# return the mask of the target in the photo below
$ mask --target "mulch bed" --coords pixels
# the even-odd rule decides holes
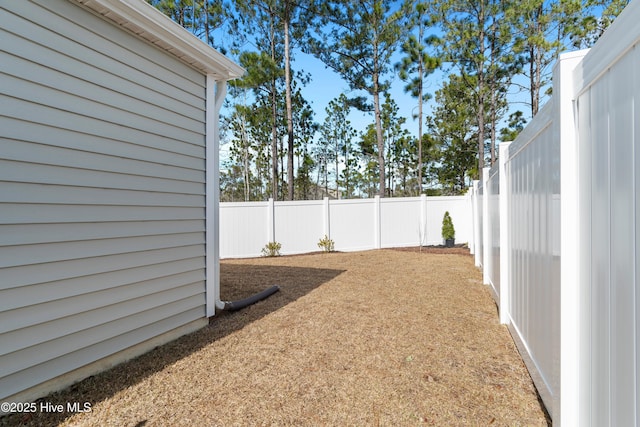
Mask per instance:
[[[425,247],[270,258],[225,260],[221,264],[222,299],[229,300],[242,299],[275,283],[282,289],[270,298],[237,312],[219,314],[204,328],[42,400],[49,402],[91,402],[91,413],[15,415],[0,419],[0,424],[17,425],[157,426],[200,425],[215,426],[252,425],[330,426],[499,425],[547,425],[548,421],[526,369],[505,326],[499,324],[496,307],[467,249],[423,248]]]
[[[447,254],[466,255],[470,254],[469,250],[466,244],[459,244],[452,247],[447,247],[442,245],[436,246],[409,247],[392,248],[394,250],[399,251],[416,253],[433,254]]]

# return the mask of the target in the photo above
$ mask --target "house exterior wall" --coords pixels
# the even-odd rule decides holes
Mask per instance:
[[[67,0],[27,0],[0,2],[0,400],[18,396],[38,397],[37,386],[135,346],[178,330],[184,333],[207,323],[205,311],[205,96],[206,76],[161,50]]]

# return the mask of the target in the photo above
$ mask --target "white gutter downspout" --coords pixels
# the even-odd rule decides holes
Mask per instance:
[[[226,81],[218,81],[214,76],[209,74],[206,80],[206,116],[205,139],[206,173],[205,177],[206,221],[206,247],[205,252],[206,276],[205,280],[206,316],[211,317],[215,315],[216,309],[231,311],[238,310],[270,296],[279,290],[278,286],[274,285],[250,297],[236,301],[221,301],[220,296],[220,267],[219,222],[220,208],[219,165],[219,113],[227,92]]]
[[[225,305],[220,299],[220,274],[219,267],[220,263],[219,238],[219,124],[219,113],[227,92],[226,81],[218,81],[213,75],[208,74],[206,80],[206,135],[205,139],[206,149],[206,183],[205,187],[206,195],[206,299],[206,317],[214,316],[216,308],[223,309]]]

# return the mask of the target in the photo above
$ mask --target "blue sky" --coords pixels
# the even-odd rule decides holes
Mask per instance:
[[[331,100],[335,99],[342,93],[351,96],[364,95],[371,101],[370,96],[363,92],[354,92],[350,90],[348,84],[334,71],[325,67],[321,61],[311,55],[302,53],[299,48],[292,51],[292,67],[294,71],[303,71],[311,75],[311,81],[301,88],[303,95],[315,112],[314,121],[321,125],[326,117],[325,109]],[[403,127],[412,135],[417,137],[418,131],[418,121],[412,117],[417,113],[417,100],[404,92],[405,83],[392,71],[386,75],[385,79],[391,79],[390,95],[399,107],[398,115],[407,119]],[[349,118],[353,127],[359,134],[365,130],[368,125],[374,123],[373,113],[365,113],[352,109]],[[450,72],[439,69],[425,79],[425,91],[435,97],[435,91],[441,88]],[[511,102],[520,101],[511,105],[511,112],[519,110],[525,112],[525,117],[529,120],[530,109],[525,103],[529,96],[525,93],[517,94],[513,93],[508,96]],[[424,104],[423,116],[428,117],[436,101],[432,99]],[[402,55],[397,52],[390,63],[394,64],[400,62]],[[251,42],[247,40],[244,50],[257,50]],[[223,45],[229,42],[227,34],[220,34],[220,40]],[[228,148],[223,142],[221,155],[224,160],[227,155]],[[224,106],[221,113],[225,115],[229,112]],[[542,98],[543,105],[547,98]],[[509,117],[507,112],[504,121]],[[385,98],[381,96],[381,104]],[[424,133],[427,127],[423,126]],[[317,139],[320,134],[315,134]]]
[[[326,116],[325,109],[330,101],[338,97],[342,92],[348,96],[367,95],[363,92],[354,92],[350,90],[348,84],[334,71],[325,67],[321,61],[311,55],[295,51],[292,66],[295,71],[303,71],[311,75],[311,81],[301,89],[304,97],[310,104],[315,113],[314,121],[321,126]],[[404,93],[403,88],[405,84],[394,74],[390,73],[389,76],[392,80],[391,94],[399,108],[399,116],[408,118],[404,126],[413,135],[417,135],[418,120],[411,119],[414,110],[417,114],[417,100]],[[373,113],[366,113],[352,109],[349,119],[353,128],[359,133],[363,132],[369,124],[374,123]],[[428,90],[431,94],[435,94],[436,87],[435,80],[432,76],[433,82]],[[228,148],[223,142],[221,155],[223,160],[227,154]],[[229,111],[223,107],[221,114],[226,115]],[[425,116],[429,107],[425,104]],[[398,57],[394,62],[400,61]]]
[[[325,67],[321,61],[311,55],[295,51],[292,66],[295,71],[303,71],[311,75],[311,81],[301,89],[304,97],[311,105],[315,113],[314,120],[321,125],[326,117],[325,109],[331,100],[336,99],[342,92],[348,96],[367,95],[363,92],[352,92],[347,83],[334,71]],[[417,137],[418,129],[418,121],[411,117],[417,113],[417,100],[404,92],[405,83],[392,71],[386,77],[392,80],[390,93],[399,108],[399,115],[407,119],[404,127],[413,135]],[[368,125],[374,123],[373,113],[366,113],[352,109],[349,119],[354,129],[359,133],[364,131]],[[427,90],[432,96],[442,83],[443,73],[438,70],[427,79]],[[425,104],[423,113],[426,117],[434,101],[432,100]],[[393,63],[399,62],[400,58],[399,54],[393,59]],[[226,114],[227,110],[223,108],[222,115]],[[381,95],[381,103],[384,99]]]
[[[342,92],[348,96],[367,95],[363,92],[359,93],[351,91],[347,83],[334,71],[325,67],[321,61],[314,57],[296,50],[293,59],[292,68],[296,71],[301,70],[311,75],[311,80],[307,85],[302,87],[303,96],[311,105],[315,113],[314,121],[321,126],[326,116],[325,109],[331,100],[336,99]],[[390,92],[399,109],[398,115],[407,118],[404,127],[409,133],[417,138],[418,132],[418,119],[413,119],[413,115],[417,113],[417,100],[404,92],[405,84],[394,71],[385,76],[392,81]],[[374,123],[373,113],[365,113],[352,109],[349,118],[352,126],[359,134],[365,130],[368,125]],[[449,73],[440,69],[427,77],[425,90],[434,97],[437,90],[441,88]],[[520,110],[524,112],[526,117],[530,112],[529,107],[523,104],[528,96],[526,93],[509,95],[511,101],[522,101],[511,106],[512,111]],[[229,146],[223,137],[221,148],[221,159],[223,163],[228,159]],[[435,104],[435,99],[430,99],[423,107],[424,118],[428,116]],[[396,54],[392,61],[393,65],[401,60],[401,54]],[[228,111],[224,106],[221,112],[225,116]],[[546,98],[543,98],[542,103],[546,102]],[[381,102],[385,99],[381,95]],[[424,133],[427,127],[423,126]],[[505,120],[509,117],[507,113]],[[318,132],[316,138],[320,137]]]
[[[326,116],[325,109],[329,102],[344,92],[347,96],[365,94],[351,91],[345,81],[332,70],[326,68],[322,62],[312,56],[301,53],[296,53],[295,60],[293,67],[308,72],[312,75],[312,80],[302,91],[307,101],[311,103],[316,114],[315,121],[321,124]],[[405,83],[394,73],[390,73],[386,77],[391,79],[392,83],[390,94],[399,107],[399,115],[408,119],[405,126],[412,134],[417,136],[417,120],[412,119],[413,114],[417,114],[417,100],[404,92]],[[350,118],[353,127],[359,132],[364,131],[368,124],[374,123],[373,114],[352,110]],[[427,83],[427,91],[433,95],[440,86],[443,73],[439,71],[429,76]],[[431,101],[425,105],[425,115],[433,101]],[[399,62],[400,54],[392,62]],[[383,96],[380,101],[383,102]]]

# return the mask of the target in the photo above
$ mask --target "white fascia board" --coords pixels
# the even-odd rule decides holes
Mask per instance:
[[[111,21],[164,50],[207,75],[214,75],[218,80],[225,81],[241,77],[246,71],[230,59],[208,45],[155,8],[143,0],[71,0],[83,5],[104,18]]]

